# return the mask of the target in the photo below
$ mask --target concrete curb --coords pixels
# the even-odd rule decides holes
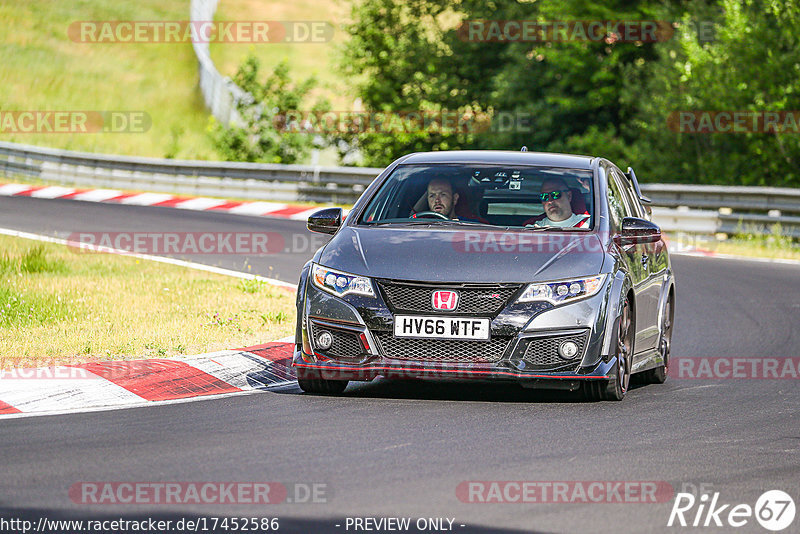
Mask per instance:
[[[176,358],[94,362],[81,364],[0,371],[0,418],[61,414],[156,405],[166,403],[248,393],[294,384],[295,375],[290,363],[294,347],[293,338],[289,337],[273,342],[246,348]]]
[[[230,201],[218,198],[177,196],[163,193],[137,192],[124,192],[120,190],[104,189],[80,189],[58,186],[37,186],[13,183],[0,183],[0,196],[21,196],[50,199],[64,199],[80,201],[163,207],[200,211],[217,211],[241,215],[260,216],[297,220],[306,220],[309,215],[323,208],[262,201]]]

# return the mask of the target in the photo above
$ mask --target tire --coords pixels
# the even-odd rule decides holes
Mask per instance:
[[[338,395],[342,393],[350,382],[346,380],[329,380],[318,378],[298,378],[298,384],[304,392],[315,394],[330,395]]]
[[[666,381],[668,374],[674,316],[674,300],[672,295],[669,295],[662,319],[661,338],[660,343],[664,364],[660,366],[642,373],[641,375],[644,382],[650,384],[662,384]]]
[[[584,383],[584,394],[587,399],[593,401],[622,401],[630,386],[632,358],[634,349],[635,321],[630,300],[626,295],[618,321],[616,331],[615,352],[616,362],[613,368],[614,379],[606,381],[589,381]]]

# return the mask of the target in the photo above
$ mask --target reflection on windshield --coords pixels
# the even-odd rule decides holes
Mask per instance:
[[[525,166],[441,164],[437,165],[402,165],[398,167],[371,200],[358,221],[363,225],[474,225],[513,228],[526,228],[544,231],[587,230],[592,228],[594,211],[592,174],[591,170]]]

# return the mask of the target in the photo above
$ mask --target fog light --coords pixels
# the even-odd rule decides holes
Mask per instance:
[[[317,347],[322,350],[330,349],[332,345],[333,339],[331,334],[326,331],[322,331],[317,337]]]
[[[561,357],[565,359],[571,359],[575,357],[578,351],[578,348],[577,344],[571,341],[568,341],[561,343],[558,349],[558,352]]]

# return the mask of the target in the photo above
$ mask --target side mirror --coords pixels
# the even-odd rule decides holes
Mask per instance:
[[[326,208],[314,213],[308,218],[307,227],[310,231],[328,234],[333,234],[342,226],[342,209],[337,207],[335,208]]]
[[[643,219],[631,217],[625,217],[622,222],[622,227],[620,233],[616,234],[613,239],[620,246],[635,244],[654,243],[661,240],[661,231],[659,226],[649,221]]]

